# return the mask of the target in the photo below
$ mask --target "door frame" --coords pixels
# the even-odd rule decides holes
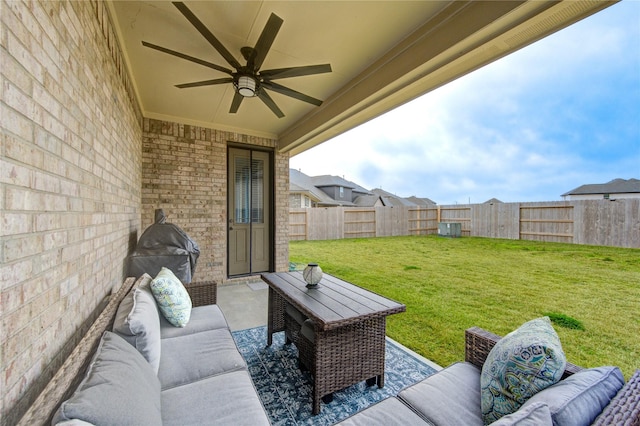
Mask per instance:
[[[269,194],[269,205],[264,207],[269,211],[269,222],[267,226],[269,238],[269,262],[268,271],[273,273],[275,262],[275,225],[276,221],[275,214],[275,199],[276,195],[275,186],[275,152],[273,148],[227,142],[226,163],[226,175],[227,183],[226,187],[227,193],[225,202],[227,211],[225,219],[226,245],[226,257],[225,261],[227,278],[235,278],[256,275],[251,266],[251,262],[252,246],[249,247],[249,273],[230,275],[230,236],[229,221],[233,216],[233,206],[230,205],[230,194],[232,182],[229,178],[231,155],[230,153],[231,149],[237,149],[249,151],[251,156],[251,152],[257,151],[268,154],[268,160],[266,165],[269,170],[268,188]],[[249,239],[250,246],[252,243],[252,238]]]

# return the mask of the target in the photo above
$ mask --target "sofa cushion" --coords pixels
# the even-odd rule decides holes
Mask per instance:
[[[246,363],[239,352],[229,329],[217,329],[171,338],[162,339],[162,355],[158,376],[163,390],[231,371],[246,369]]]
[[[162,391],[162,421],[164,426],[177,425],[204,425],[208,424],[248,426],[271,425],[247,371],[243,370],[215,376],[178,387]]]
[[[508,414],[515,412],[533,395],[560,380],[566,365],[566,359],[559,338],[548,317],[541,317],[527,322],[498,341],[489,353],[483,366],[480,380],[481,384],[481,403],[483,420],[485,424],[489,424]]]
[[[81,420],[75,419],[71,419],[73,420],[66,420],[55,424],[55,426],[95,426],[92,424]]]
[[[470,426],[483,424],[480,409],[480,369],[471,363],[461,362],[455,363],[400,392],[398,396],[401,400],[411,407],[424,419],[434,425],[451,425],[452,419],[456,419],[457,424]]]
[[[151,289],[161,311],[164,317],[173,325],[177,327],[185,327],[189,321],[192,307],[192,303],[189,294],[184,286],[168,268],[162,267],[159,273],[151,282]]]
[[[523,406],[515,412],[502,417],[497,421],[491,424],[493,426],[552,426],[553,424],[551,414],[548,405],[538,402],[527,406]]]
[[[82,381],[70,398],[61,404],[53,419],[53,424],[67,420],[77,419],[98,425],[114,424],[123,425],[158,425],[162,423],[160,401],[160,384],[152,367],[136,349],[115,333],[105,331]]]
[[[624,378],[619,368],[615,367],[599,367],[595,368],[582,370],[531,397],[524,405],[523,408],[536,403],[543,403],[549,406],[554,425],[584,425],[591,424],[624,385]]]
[[[113,327],[113,331],[122,337],[136,348],[152,366],[157,374],[159,366],[161,351],[160,317],[155,299],[149,286],[151,278],[145,274],[148,279],[144,281],[125,296],[118,308]]]
[[[225,329],[229,328],[227,321],[218,305],[204,305],[192,308],[189,321],[186,326],[182,328],[176,327],[169,323],[164,316],[160,315],[160,334],[162,339],[181,336],[211,330],[224,328]]]
[[[418,416],[413,410],[396,398],[392,397],[383,400],[352,416],[337,424],[340,426],[395,426],[418,425],[428,425],[428,423]]]

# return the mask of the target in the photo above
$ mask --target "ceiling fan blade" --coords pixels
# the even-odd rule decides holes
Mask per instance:
[[[248,60],[247,67],[255,72],[259,70],[271,47],[273,42],[279,31],[279,30],[283,23],[282,19],[273,13],[272,12],[255,46],[252,54]]]
[[[271,80],[294,77],[332,72],[331,65],[329,64],[323,64],[319,65],[315,65],[294,67],[266,70],[260,71],[260,76],[267,79]]]
[[[234,91],[234,97],[230,108],[229,113],[235,113],[237,112],[244,97],[241,95],[236,91],[235,93]]]
[[[323,101],[304,94],[276,83],[264,81],[260,84],[266,88],[290,97],[319,106],[321,105]]]
[[[228,83],[233,82],[233,78],[220,78],[222,79],[217,79],[207,80],[189,83],[187,83],[175,85],[175,87],[180,88],[184,88],[197,87],[213,85]]]
[[[258,91],[258,97],[267,105],[278,118],[280,118],[284,117],[284,114],[275,103],[271,97],[263,90]]]
[[[233,71],[229,69],[198,58],[187,55],[167,48],[143,41],[142,40],[142,44],[147,47],[190,61],[225,73],[232,75]]]
[[[173,2],[173,4],[205,38],[220,54],[230,65],[237,69],[241,68],[240,63],[235,58],[213,34],[209,30],[191,11],[183,2]]]

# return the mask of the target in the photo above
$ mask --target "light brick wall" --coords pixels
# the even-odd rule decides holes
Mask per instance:
[[[279,272],[289,270],[289,212],[290,208],[289,203],[290,178],[289,171],[289,153],[276,155],[275,162],[275,168],[276,172],[275,181],[275,225],[276,229],[275,238],[275,253],[276,257],[275,270]]]
[[[227,259],[227,200],[227,147],[229,143],[245,145],[247,147],[276,148],[275,140],[250,136],[242,134],[145,118],[143,138],[142,215],[143,229],[153,223],[155,209],[163,208],[169,222],[176,224],[199,244],[200,254],[194,280],[214,279],[220,283],[226,281]],[[289,155],[275,152],[275,215],[276,219],[275,242],[275,261],[277,270],[286,270],[288,266],[288,221]]]
[[[1,0],[0,5],[0,117],[0,396],[0,425],[14,424],[71,350],[105,296],[122,283],[124,259],[137,240],[140,229],[141,149],[142,134],[140,113],[131,101],[131,90],[103,3],[91,2],[34,1],[28,2]]]
[[[153,209],[163,207],[171,220],[183,228],[199,242],[202,253],[195,279],[224,279],[226,268],[226,144],[230,142],[274,148],[277,142],[245,135],[150,120],[143,123],[104,2],[92,1],[41,1],[25,2],[0,0],[0,263],[0,425],[14,424],[62,363],[91,322],[106,295],[123,282],[125,257],[132,251],[142,230],[153,221]],[[275,152],[275,270],[288,269],[288,219],[289,157]]]

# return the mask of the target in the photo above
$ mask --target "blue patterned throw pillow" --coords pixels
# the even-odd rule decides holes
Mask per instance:
[[[481,378],[481,405],[484,424],[489,424],[504,416],[515,412],[534,394],[552,385],[560,380],[566,365],[566,359],[559,338],[548,317],[542,317],[528,322],[499,340],[488,355],[482,369]]]
[[[165,318],[173,325],[177,327],[185,327],[189,321],[192,307],[192,302],[188,293],[184,286],[170,269],[163,267],[158,274],[152,281],[150,286],[159,308]]]

